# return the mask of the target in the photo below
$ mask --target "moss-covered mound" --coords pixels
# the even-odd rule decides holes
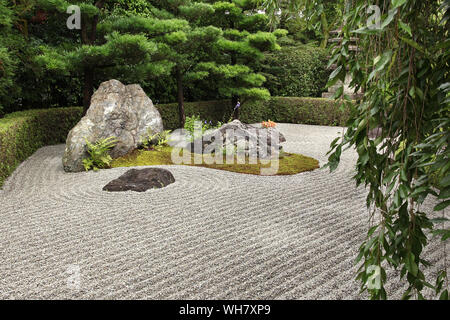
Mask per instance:
[[[260,175],[262,168],[279,167],[275,175],[291,175],[307,171],[311,171],[320,167],[318,160],[312,158],[297,154],[284,153],[282,157],[278,160],[273,160],[279,163],[270,163],[253,159],[246,158],[244,163],[239,163],[235,155],[233,163],[226,163],[225,158],[222,164],[208,164],[207,156],[195,155],[202,158],[201,164],[194,164],[194,154],[190,154],[191,160],[190,164],[184,165],[198,166],[221,170],[247,174]],[[157,150],[137,150],[123,157],[114,160],[111,164],[112,168],[121,167],[149,166],[154,165],[174,165],[171,155],[173,149],[170,147],[164,147]],[[252,163],[257,162],[256,165]]]

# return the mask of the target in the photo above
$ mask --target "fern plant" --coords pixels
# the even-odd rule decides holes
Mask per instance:
[[[89,157],[84,159],[83,160],[83,164],[86,171],[93,169],[94,171],[98,171],[99,169],[108,168],[113,158],[109,155],[109,151],[115,147],[118,141],[115,137],[110,137],[105,139],[101,139],[94,143],[90,143],[86,138],[86,146]]]
[[[142,146],[146,149],[160,149],[161,147],[168,146],[169,136],[171,132],[170,130],[165,130],[161,132],[154,134],[149,130],[147,136],[143,139],[142,140]]]

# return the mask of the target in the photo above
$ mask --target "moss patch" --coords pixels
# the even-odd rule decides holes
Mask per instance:
[[[171,159],[172,147],[164,147],[158,150],[136,150],[125,156],[114,160],[111,164],[111,168],[122,167],[148,166],[155,165],[174,165]],[[278,162],[278,170],[276,175],[291,175],[307,171],[311,171],[320,167],[318,160],[298,154],[283,153],[285,155],[278,160],[273,160]],[[262,168],[270,168],[271,164],[263,161],[259,161],[255,164],[250,164],[250,159],[247,157],[244,164],[237,163],[237,156],[234,157],[234,164],[227,164],[224,159],[223,164],[209,164],[205,163],[207,156],[202,156],[202,164],[194,164],[194,154],[190,154],[191,160],[191,164],[183,164],[185,165],[205,167],[209,168],[247,174],[260,175]],[[201,155],[195,155],[198,157]]]

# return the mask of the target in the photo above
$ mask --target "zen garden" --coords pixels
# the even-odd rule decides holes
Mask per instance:
[[[67,0],[0,0],[0,298],[4,300],[65,299],[114,300],[326,300],[407,299],[448,300],[450,255],[446,250],[449,242],[450,156],[450,0],[166,0],[71,1]]]

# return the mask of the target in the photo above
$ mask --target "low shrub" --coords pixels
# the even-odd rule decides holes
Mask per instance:
[[[220,128],[223,124],[223,122],[219,121],[214,125],[210,119],[209,121],[201,119],[199,115],[194,115],[192,116],[187,116],[186,119],[184,129],[190,134],[192,141],[196,139],[201,137],[207,130],[212,130]]]
[[[82,108],[78,107],[72,107],[68,108],[62,108],[22,111],[6,115],[5,118],[0,119],[0,188],[5,180],[14,170],[20,163],[31,155],[42,146],[56,144],[65,142],[68,133],[80,119],[82,115]]]
[[[197,116],[201,119],[212,121],[214,125],[220,122],[227,122],[231,115],[231,100],[216,100],[214,101],[186,102],[184,103],[186,117],[192,117]],[[160,113],[163,120],[164,128],[172,130],[180,128],[180,125],[178,113],[178,103],[171,103],[169,104],[161,104],[155,105]]]

